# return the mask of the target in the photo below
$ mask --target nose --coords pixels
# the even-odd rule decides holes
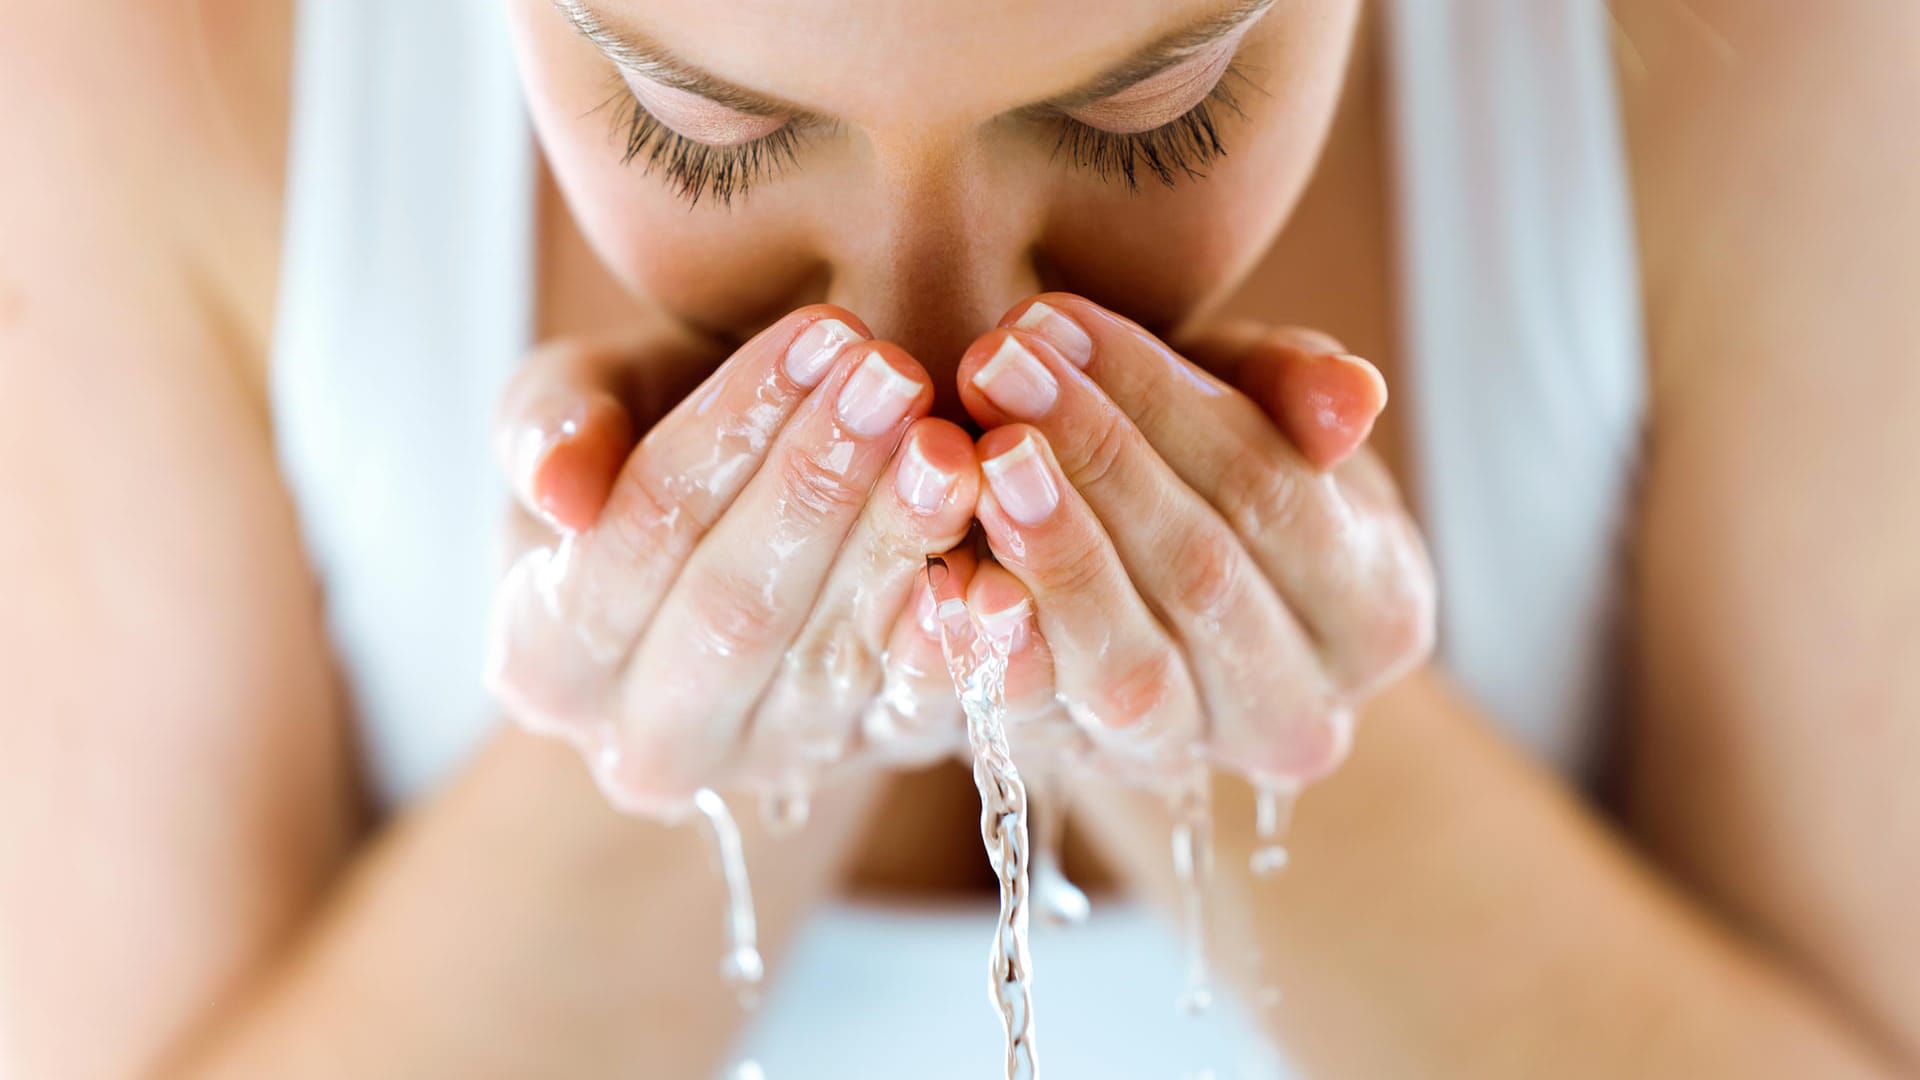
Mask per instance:
[[[1002,183],[997,189],[985,172],[959,155],[920,154],[901,154],[895,167],[876,171],[875,195],[862,209],[863,227],[847,230],[848,242],[830,255],[832,276],[827,299],[860,315],[879,337],[899,343],[927,369],[935,385],[934,414],[964,421],[954,380],[961,354],[974,339],[991,328],[1012,305],[1041,289],[1033,254],[1038,231],[1038,208],[1022,200],[1017,186]]]

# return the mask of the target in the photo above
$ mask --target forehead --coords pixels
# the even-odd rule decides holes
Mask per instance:
[[[679,58],[731,82],[857,124],[881,124],[902,119],[992,115],[1062,94],[1127,58],[1147,44],[1233,6],[1228,0],[724,0],[589,0],[612,23],[637,30]]]

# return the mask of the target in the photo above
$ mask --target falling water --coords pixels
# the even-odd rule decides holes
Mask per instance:
[[[757,944],[757,921],[739,829],[723,798],[711,788],[702,788],[694,796],[695,807],[704,815],[711,833],[728,896],[727,934],[729,951],[722,965],[722,976],[738,993],[743,1006],[750,1008],[756,1003],[758,988],[764,974],[764,965]]]
[[[1185,939],[1186,981],[1178,1001],[1179,1010],[1190,1015],[1206,1012],[1212,1004],[1211,978],[1207,958],[1208,935],[1207,930],[1206,894],[1212,871],[1212,820],[1209,772],[1203,766],[1198,768],[1173,791],[1171,800],[1174,822],[1171,833],[1172,861],[1181,902]]]
[[[1257,876],[1266,877],[1277,873],[1287,867],[1290,857],[1283,841],[1291,822],[1300,789],[1297,783],[1286,780],[1260,782],[1256,795],[1256,830],[1258,845],[1250,857],[1250,869]]]
[[[990,998],[1001,1019],[1006,1038],[1006,1075],[1009,1080],[1037,1080],[1037,1055],[1031,994],[1032,971],[1028,940],[1029,890],[1027,791],[1010,755],[1004,725],[1007,654],[1005,643],[992,635],[977,633],[964,601],[954,596],[940,602],[936,610],[945,657],[967,720],[968,736],[974,759],[974,775],[982,800],[982,839],[1000,887],[1001,905],[990,960]],[[937,597],[948,576],[943,560],[929,558],[927,578]]]

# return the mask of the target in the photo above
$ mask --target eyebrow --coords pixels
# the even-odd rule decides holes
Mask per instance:
[[[633,73],[672,88],[692,93],[735,111],[756,116],[782,116],[802,120],[825,120],[816,111],[731,83],[675,57],[661,45],[632,30],[613,25],[584,0],[552,0],[556,8],[578,32],[607,57]],[[1083,85],[1017,112],[1058,111],[1080,108],[1115,95],[1186,60],[1207,47],[1239,31],[1272,7],[1276,0],[1238,0],[1232,6],[1158,38]]]

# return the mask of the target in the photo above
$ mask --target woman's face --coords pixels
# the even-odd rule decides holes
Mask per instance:
[[[657,0],[511,0],[532,110],[556,177],[586,237],[623,284],[705,330],[742,335],[804,302],[840,303],[913,352],[936,378],[951,372],[964,345],[1022,297],[1045,288],[1075,291],[1165,329],[1220,301],[1258,259],[1304,187],[1330,124],[1361,0]]]

